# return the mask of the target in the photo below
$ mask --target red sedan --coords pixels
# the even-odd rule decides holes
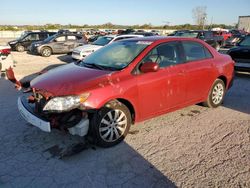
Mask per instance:
[[[28,99],[21,97],[18,100],[18,107],[21,114],[27,121],[45,131],[50,132],[52,128],[57,128],[69,131],[71,134],[83,136],[88,135],[92,136],[99,146],[108,147],[115,145],[122,141],[127,134],[132,123],[133,124],[178,109],[194,104],[201,103],[209,107],[218,107],[222,102],[226,92],[230,87],[232,83],[234,72],[234,62],[230,56],[220,54],[206,43],[198,39],[185,38],[159,37],[147,37],[143,38],[128,39],[113,43],[95,52],[82,61],[77,63],[72,63],[52,70],[38,77],[31,82],[33,93]]]

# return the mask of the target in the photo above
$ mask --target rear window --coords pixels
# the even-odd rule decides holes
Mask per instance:
[[[186,61],[194,61],[204,59],[210,58],[214,57],[212,55],[206,47],[199,43],[197,42],[186,41],[182,42],[185,54]]]
[[[70,35],[66,37],[68,38],[66,39],[71,40],[76,40],[76,36],[72,35]]]

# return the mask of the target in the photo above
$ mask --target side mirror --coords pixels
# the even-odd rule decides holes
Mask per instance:
[[[157,63],[153,62],[148,62],[144,63],[140,68],[140,71],[144,73],[151,72],[157,72],[159,69],[159,65]]]

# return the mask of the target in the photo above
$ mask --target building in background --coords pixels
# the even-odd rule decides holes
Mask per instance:
[[[239,16],[238,24],[238,28],[239,30],[243,30],[247,32],[250,32],[250,16]]]

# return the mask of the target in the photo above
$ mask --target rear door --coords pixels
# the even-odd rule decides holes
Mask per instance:
[[[212,55],[206,47],[202,44],[197,42],[189,41],[183,41],[182,43],[185,56],[186,72],[187,95],[187,97],[186,95],[187,102],[195,102],[205,98],[206,96],[214,80],[212,63],[213,59]]]

